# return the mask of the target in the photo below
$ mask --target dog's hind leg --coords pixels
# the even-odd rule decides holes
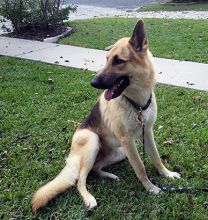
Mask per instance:
[[[87,177],[93,166],[99,150],[100,146],[99,139],[98,135],[91,131],[86,129],[85,129],[78,131],[73,138],[73,142],[74,144],[79,146],[80,147],[75,147],[75,151],[77,148],[79,152],[81,157],[80,160],[80,167],[79,178],[77,183],[77,187],[79,192],[83,198],[85,205],[85,206],[87,210],[91,210],[97,206],[97,203],[95,198],[89,193],[87,189],[86,184]]]
[[[105,154],[105,155],[102,159],[95,163],[94,168],[93,166],[93,171],[98,175],[102,177],[108,178],[112,179],[117,180],[119,181],[119,177],[113,174],[102,170],[105,167],[109,165],[114,164],[123,160],[126,156],[124,151],[123,148],[119,147],[120,148],[116,148]]]

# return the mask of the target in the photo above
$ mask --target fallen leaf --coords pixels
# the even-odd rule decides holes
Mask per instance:
[[[173,140],[171,138],[169,139],[165,141],[164,140],[164,144],[171,146],[172,146],[173,142]]]
[[[129,197],[130,195],[132,197],[136,195],[135,191],[130,191],[129,193]]]
[[[190,193],[188,196],[188,202],[190,206],[193,206],[193,197]]]
[[[205,209],[208,209],[208,202],[206,202],[203,204]]]
[[[191,85],[196,85],[193,83],[187,82],[187,84],[193,86]]]
[[[16,142],[21,142],[30,138],[32,136],[28,135],[24,135],[26,136],[17,136],[16,138]]]
[[[202,101],[202,100],[201,96],[194,96],[192,97],[193,101]]]
[[[128,203],[126,204],[125,204],[123,212],[125,213],[129,212],[129,211],[131,207],[132,206]]]
[[[8,155],[8,151],[7,150],[3,151],[0,155],[0,157],[7,156]]]
[[[67,127],[66,125],[63,129],[62,127],[62,132],[66,131]]]
[[[160,124],[158,127],[159,130],[163,128],[162,124],[161,126]]]
[[[184,94],[184,92],[180,92],[179,91],[178,96],[183,96]]]
[[[56,64],[59,64],[59,62],[57,61],[53,62]]]
[[[8,163],[8,158],[1,158],[0,161],[0,168],[6,167]]]
[[[166,164],[170,162],[169,157],[168,155],[162,155],[161,157],[164,162],[165,164],[166,162]]]
[[[35,152],[38,152],[40,148],[40,146],[39,145],[35,145],[34,148]]]
[[[62,150],[62,154],[65,155],[67,151],[68,150]]]
[[[49,84],[53,84],[54,82],[55,81],[51,78],[48,78],[48,82]]]
[[[198,144],[198,147],[201,148],[204,146],[202,144]]]
[[[65,60],[65,62],[71,62],[69,60]]]
[[[192,125],[192,128],[196,128],[197,126],[196,122],[195,124],[194,122]]]
[[[22,148],[23,152],[24,151],[32,150],[30,148]]]

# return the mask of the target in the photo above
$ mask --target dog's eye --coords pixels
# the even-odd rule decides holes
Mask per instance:
[[[125,62],[126,61],[121,59],[116,56],[115,56],[113,60],[113,64],[112,62],[113,65],[117,65],[121,64]]]

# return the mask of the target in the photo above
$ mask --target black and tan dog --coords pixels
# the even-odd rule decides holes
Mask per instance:
[[[145,128],[144,137],[146,150],[159,173],[167,177],[173,178],[181,178],[178,173],[169,171],[162,163],[155,144],[152,128],[157,116],[157,110],[156,99],[154,94],[155,76],[155,72],[151,53],[148,49],[146,35],[143,21],[140,20],[136,25],[131,38],[122,38],[114,44],[108,54],[105,67],[99,71],[91,83],[94,87],[101,89],[105,89],[96,105],[92,110],[90,114],[77,130],[73,136],[70,153],[66,161],[66,165],[57,177],[39,189],[34,195],[32,201],[32,208],[34,212],[48,203],[48,201],[77,183],[78,190],[83,198],[86,208],[90,210],[97,206],[96,200],[88,191],[86,187],[86,180],[88,175],[91,170],[95,171],[98,175],[118,180],[119,178],[114,174],[103,171],[103,168],[111,164],[117,163],[127,157],[138,178],[149,192],[156,194],[160,193],[160,189],[151,183],[146,174],[145,168],[136,148],[135,141],[142,133],[142,124],[145,123]]]

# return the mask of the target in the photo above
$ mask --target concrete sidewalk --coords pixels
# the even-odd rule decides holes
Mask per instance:
[[[22,58],[23,59],[33,60],[53,64],[83,69],[87,69],[92,71],[96,71],[103,67],[105,63],[106,57],[106,51],[91,49],[77,47],[64,45],[27,40],[12,38],[4,37],[0,37],[0,55]],[[208,64],[197,63],[193,62],[181,61],[159,58],[155,58],[155,65],[157,70],[157,74],[158,82],[160,83],[196,89],[200,90],[204,90],[208,91]]]

